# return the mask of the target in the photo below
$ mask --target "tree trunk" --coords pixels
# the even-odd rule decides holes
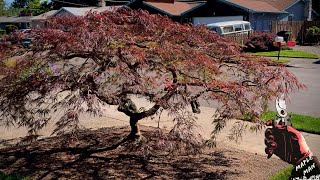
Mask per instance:
[[[134,117],[130,117],[130,121],[131,131],[129,135],[129,138],[134,138],[132,139],[136,138],[139,138],[141,135],[138,123],[138,119]]]

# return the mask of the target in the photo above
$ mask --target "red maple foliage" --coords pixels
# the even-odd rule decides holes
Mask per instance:
[[[204,98],[210,101],[216,101],[221,105],[216,113],[214,121],[216,127],[215,132],[221,129],[227,120],[248,112],[257,118],[262,111],[265,100],[269,100],[282,93],[289,93],[303,87],[297,80],[295,76],[282,65],[263,58],[241,53],[239,45],[218,36],[213,32],[203,26],[196,27],[189,24],[181,24],[174,22],[167,17],[159,15],[152,15],[144,11],[135,11],[123,8],[99,14],[91,13],[83,17],[66,17],[53,19],[47,28],[33,30],[31,47],[25,48],[16,42],[3,41],[0,45],[0,121],[9,125],[16,124],[29,128],[29,134],[35,134],[53,118],[49,114],[63,108],[64,115],[57,121],[54,133],[69,132],[79,129],[78,123],[81,113],[102,114],[102,104],[118,105],[118,110],[124,113],[130,117],[131,133],[127,136],[131,138],[141,135],[137,124],[140,120],[153,115],[163,109],[167,110],[175,119],[176,125],[171,132],[176,137],[189,139],[183,141],[192,141],[192,132],[190,127],[196,122],[192,113],[185,113],[191,105],[194,112],[199,113],[199,99]],[[155,105],[150,108],[139,111],[129,95],[136,95],[146,98]],[[68,92],[67,96],[60,97],[64,92]]]

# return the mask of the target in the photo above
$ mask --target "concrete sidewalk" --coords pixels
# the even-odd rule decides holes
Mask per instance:
[[[237,120],[231,120],[221,132],[217,138],[217,146],[228,146],[232,147],[249,152],[256,153],[261,155],[265,155],[264,148],[265,150],[264,139],[264,131],[252,132],[248,130],[244,133],[241,141],[237,143],[228,139],[229,134],[233,124],[237,122]],[[129,126],[129,118],[124,113],[118,112],[116,106],[106,106],[104,112],[105,110],[104,117],[95,117],[85,116],[81,117],[80,123],[86,128],[96,129],[104,127],[119,126]],[[206,107],[201,107],[201,114],[196,114],[197,119],[198,118],[197,122],[200,127],[198,132],[205,138],[209,138],[214,126],[213,127],[212,120],[212,116],[216,110],[214,108]],[[139,124],[149,126],[158,127],[159,122],[160,128],[164,128],[169,129],[173,127],[172,119],[168,115],[165,111],[161,114],[160,123],[158,117],[151,119],[144,119],[139,122]],[[0,131],[2,132],[0,138],[0,142],[5,140],[17,138],[22,137],[27,133],[26,129],[20,128],[6,128],[0,125]],[[316,156],[320,157],[320,135],[316,135],[307,133],[303,133],[304,136],[311,150]],[[53,122],[46,126],[40,134],[44,137],[50,136],[54,127],[54,122]],[[133,101],[139,106],[138,108],[142,107],[142,104],[145,108],[149,108],[153,105],[143,99],[133,98]],[[253,125],[252,123],[244,122],[249,127]]]

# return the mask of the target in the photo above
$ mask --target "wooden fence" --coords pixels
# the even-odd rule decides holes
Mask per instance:
[[[259,32],[260,31],[251,31],[249,32],[247,33],[249,34],[228,34],[224,35],[224,37],[233,41],[240,43],[241,45],[245,45],[248,40],[249,40],[251,36]]]
[[[243,45],[247,42],[250,37],[250,33],[248,34],[228,34],[224,35],[224,37],[233,41],[240,43],[242,45]]]
[[[272,27],[271,32],[275,34],[280,31],[290,31],[291,33],[291,40],[297,41],[297,43],[304,44],[306,39],[306,30],[311,27],[314,26],[320,27],[320,20],[316,20],[318,21],[276,21],[272,22]],[[252,35],[256,32],[254,31],[253,31],[248,34],[228,34],[223,36],[226,38],[232,40],[239,43],[243,45],[247,42],[251,35]]]
[[[294,41],[295,40],[301,44],[302,44],[305,42],[306,36],[306,30],[311,27],[314,26],[320,27],[320,22],[319,20],[317,21],[276,21],[272,22],[272,28],[271,32],[276,33],[280,31],[290,31],[291,33],[291,37]]]

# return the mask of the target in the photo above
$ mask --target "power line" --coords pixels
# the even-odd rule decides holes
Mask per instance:
[[[76,5],[86,7],[91,7],[89,5],[81,4],[69,2],[66,2],[62,0],[53,0],[53,2],[58,2],[66,4]]]

